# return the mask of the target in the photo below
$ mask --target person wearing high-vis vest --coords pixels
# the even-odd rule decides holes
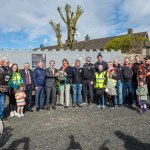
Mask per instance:
[[[107,86],[105,91],[108,95],[109,99],[109,107],[110,109],[114,109],[114,108],[116,104],[116,94],[117,96],[116,88],[117,78],[117,74],[115,68],[114,69],[113,64],[112,62],[108,62],[107,78]]]
[[[100,108],[104,110],[105,106],[104,105],[105,101],[104,103],[105,99],[104,101],[104,93],[106,86],[106,80],[107,76],[106,71],[103,71],[103,66],[101,65],[98,66],[99,71],[95,73],[95,84],[96,94],[98,98],[98,101],[97,108]]]

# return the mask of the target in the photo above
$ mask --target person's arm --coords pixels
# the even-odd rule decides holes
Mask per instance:
[[[70,78],[72,77],[72,67],[69,67],[68,70],[68,72],[66,72],[67,76],[65,77]]]
[[[34,86],[37,87],[38,86],[37,83],[37,72],[36,68],[33,72],[33,78]]]
[[[95,75],[95,71],[96,73],[95,68],[95,66],[93,64],[91,67],[92,77],[91,81],[94,81]]]

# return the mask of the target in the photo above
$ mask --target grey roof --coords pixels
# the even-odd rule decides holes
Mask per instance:
[[[102,50],[106,44],[108,42],[113,39],[117,37],[128,35],[129,34],[124,34],[126,35],[122,35],[111,37],[102,38],[89,40],[85,41],[87,40],[83,41],[75,42],[74,45],[73,49],[77,49],[82,51],[84,49],[88,50],[92,49],[94,50],[98,49]],[[134,33],[129,35],[137,36],[141,36],[149,38],[148,35],[148,33],[146,32],[141,32],[137,33]],[[53,45],[53,46],[42,47],[41,50],[48,49],[50,51],[57,48],[57,45]],[[66,49],[67,48],[65,43],[64,45],[64,49]],[[35,50],[39,49],[37,48],[33,49]]]

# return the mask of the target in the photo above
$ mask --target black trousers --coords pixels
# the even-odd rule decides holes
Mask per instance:
[[[45,87],[46,95],[46,107],[50,108],[48,107],[50,107],[50,103],[52,103],[52,106],[56,106],[56,87],[54,85],[51,87]]]
[[[83,102],[86,103],[86,98],[89,104],[89,102],[92,103],[93,101],[93,94],[94,96],[93,91],[93,85],[90,84],[91,81],[90,80],[86,80],[86,82],[84,79],[83,84]]]
[[[148,92],[150,98],[150,77],[147,77],[146,80],[147,85],[148,89]]]
[[[26,95],[26,110],[31,110],[33,106],[33,101],[32,96],[33,86],[31,85],[26,85],[25,91]]]
[[[15,94],[13,89],[11,89],[9,99],[9,107],[10,113],[12,111],[16,111],[17,110],[17,106],[16,103]]]

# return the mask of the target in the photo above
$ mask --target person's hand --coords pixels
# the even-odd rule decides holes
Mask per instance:
[[[90,84],[93,85],[93,81],[91,81]]]
[[[61,74],[58,73],[56,73],[55,76],[57,77]]]
[[[0,87],[0,92],[3,92],[3,88]]]
[[[112,74],[109,74],[109,77],[112,78]]]
[[[150,72],[149,73],[148,71],[147,76],[150,76]]]
[[[37,87],[36,85],[35,90],[38,90],[38,86]]]
[[[64,72],[64,75],[67,76],[67,74],[68,73]]]
[[[142,74],[141,76],[140,74],[139,78],[143,78]]]

